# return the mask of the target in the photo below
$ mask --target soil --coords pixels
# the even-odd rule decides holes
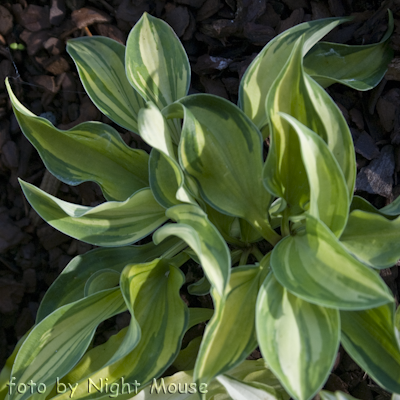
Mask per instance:
[[[48,117],[58,128],[67,129],[83,121],[96,120],[112,123],[99,112],[86,95],[78,78],[75,67],[65,49],[67,39],[88,35],[104,35],[124,43],[131,28],[145,11],[168,22],[181,40],[188,54],[193,69],[190,93],[205,92],[221,96],[236,103],[239,81],[247,67],[264,45],[276,35],[301,22],[327,17],[351,15],[355,18],[329,34],[327,40],[350,44],[367,44],[379,41],[387,27],[387,9],[394,11],[395,31],[392,38],[394,57],[382,82],[373,91],[361,93],[334,84],[328,91],[342,111],[351,129],[357,154],[357,176],[356,191],[378,207],[388,204],[400,194],[400,0],[377,1],[345,0],[314,1],[306,0],[96,0],[2,0],[0,7],[0,366],[4,365],[16,342],[33,324],[39,304],[48,287],[73,257],[90,250],[93,246],[79,242],[56,231],[41,220],[27,203],[18,184],[17,177],[41,187],[48,192],[71,202],[93,206],[103,201],[100,190],[89,182],[73,188],[56,181],[45,169],[37,153],[21,132],[15,118],[5,89],[4,78],[9,75],[13,89],[21,101],[36,114]],[[385,398],[389,396],[370,380],[342,349],[326,386],[330,390],[342,390],[360,399]],[[127,323],[127,315],[121,316],[100,326],[96,341],[104,341]],[[397,303],[400,282],[397,265],[380,273],[393,291]],[[133,147],[146,148],[140,137],[117,127],[126,143]],[[210,306],[212,301],[207,297],[194,299],[184,291],[183,295],[188,304]],[[196,270],[190,266],[185,269],[189,283],[194,280]],[[256,359],[260,356],[257,350],[251,357]],[[16,44],[23,45],[21,49],[13,49]]]

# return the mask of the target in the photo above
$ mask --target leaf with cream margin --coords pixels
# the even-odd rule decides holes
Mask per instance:
[[[400,257],[400,217],[390,220],[381,215],[359,210],[355,210],[350,213],[346,227],[340,238],[340,242],[345,246],[347,250],[365,264],[371,267],[381,269],[388,268],[394,265]]]
[[[360,310],[378,306],[394,301],[386,285],[376,272],[367,267],[350,255],[346,249],[329,229],[320,221],[311,215],[307,215],[305,232],[300,232],[294,236],[287,236],[273,249],[271,257],[271,266],[276,278],[288,291],[305,300],[314,304],[346,310]]]
[[[183,248],[187,245],[177,238],[172,237],[165,240],[157,246],[152,242],[141,246],[127,246],[115,248],[96,248],[84,254],[74,257],[64,269],[50,287],[43,298],[38,310],[36,319],[36,323],[38,323],[58,308],[64,305],[80,299],[84,297],[84,288],[87,281],[96,271],[103,269],[111,269],[119,273],[121,273],[125,266],[132,263],[138,263],[150,261],[162,255],[169,250],[176,248]]]
[[[340,311],[342,335],[341,341],[344,348],[353,360],[376,382],[382,387],[391,392],[400,393],[400,352],[395,331],[394,320],[394,302],[378,307],[360,311]]]
[[[360,91],[370,90],[378,84],[384,76],[388,65],[393,57],[393,51],[390,45],[390,38],[393,32],[394,25],[393,16],[390,10],[388,10],[389,15],[388,30],[379,43],[366,45],[349,45],[325,42],[317,43],[304,58],[305,71],[322,86],[326,88],[334,83],[340,83]]]
[[[144,106],[145,102],[139,94],[130,84],[125,73],[125,46],[110,38],[98,36],[82,37],[68,40],[67,44],[67,51],[72,58],[77,68],[80,79],[86,91],[93,102],[102,113],[119,125],[138,134],[137,118],[139,110]]]
[[[155,232],[153,236],[154,243],[159,243],[167,237],[172,235],[178,237],[186,242],[198,256],[201,265],[210,283],[221,297],[225,297],[225,289],[229,281],[231,262],[230,253],[226,243],[219,232],[209,221],[206,214],[197,206],[189,204],[182,204],[171,208],[166,211],[167,217],[179,222],[175,224],[166,224]]]
[[[186,173],[198,183],[201,195],[204,200],[221,213],[246,219],[269,242],[276,244],[280,237],[271,227],[268,218],[268,211],[272,198],[262,184],[262,169],[263,165],[262,150],[262,140],[260,132],[242,111],[233,104],[226,100],[216,96],[205,94],[197,94],[185,98],[163,110],[163,115],[184,118],[179,153],[180,163]]]
[[[63,376],[73,368],[86,351],[100,322],[126,310],[126,306],[124,302],[119,288],[99,292],[64,306],[55,311],[33,328],[27,338],[23,343],[16,357],[11,374],[18,382],[41,382],[47,385],[53,384],[57,377]],[[21,393],[15,391],[9,398],[13,400],[24,400],[31,395],[30,391]]]
[[[184,175],[178,163],[176,154],[177,150],[176,145],[173,144],[172,139],[173,134],[165,118],[156,106],[151,102],[147,102],[144,108],[140,110],[138,122],[140,134],[144,141],[148,144],[153,147],[150,156],[149,166],[150,178],[150,186],[157,201],[166,208],[168,208],[183,202],[195,204],[195,201],[184,186]]]
[[[334,393],[327,391],[323,390],[319,392],[320,398],[323,400],[357,400],[357,399],[350,395],[341,391],[337,391],[333,392]]]
[[[20,180],[21,187],[28,201],[39,215],[48,223],[56,229],[72,237],[91,244],[106,247],[114,247],[123,246],[134,243],[151,233],[167,220],[165,216],[165,209],[156,202],[149,188],[140,190],[123,202],[106,202],[95,207],[80,206],[59,199],[24,181]]]
[[[233,269],[226,290],[225,301],[221,301],[220,295],[211,288],[215,311],[214,316],[207,325],[197,359],[194,374],[197,383],[210,383],[213,378],[228,371],[246,359],[257,346],[257,341],[255,327],[255,310],[258,290],[269,268],[270,253],[262,261],[260,266],[241,266]],[[230,346],[225,345],[228,341]]]
[[[141,340],[131,352],[109,366],[109,360],[121,344],[127,331],[113,336],[103,345],[94,348],[87,352],[75,369],[63,378],[62,382],[74,382],[78,384],[73,397],[81,399],[96,399],[104,397],[105,393],[94,391],[88,391],[88,385],[89,379],[97,385],[101,379],[108,378],[108,385],[121,382],[121,377],[124,377],[124,382],[133,385],[136,381],[143,387],[152,381],[153,377],[160,376],[173,361],[179,352],[183,335],[187,327],[189,315],[188,309],[180,296],[179,291],[184,281],[184,274],[177,268],[168,264],[167,260],[157,259],[148,263],[127,265],[123,271],[121,281],[125,279],[125,297],[129,300],[136,319],[141,329]],[[61,393],[53,398],[59,400],[69,400],[69,393]],[[101,365],[108,365],[104,369]],[[129,285],[129,295],[127,291]]]
[[[12,91],[8,79],[6,84],[16,118],[24,134],[27,138],[38,151],[47,169],[60,180],[70,185],[77,185],[86,181],[92,181],[99,184],[107,200],[123,201],[137,191],[148,186],[148,154],[142,150],[133,149],[126,145],[116,130],[105,124],[98,122],[85,122],[65,131],[55,128],[47,119],[35,116],[19,102]]]
[[[354,187],[356,170],[354,148],[350,132],[343,115],[330,97],[323,89],[304,73],[302,66],[304,43],[304,37],[298,39],[288,62],[272,86],[266,101],[266,107],[271,123],[271,145],[263,172],[264,183],[270,192],[286,201],[287,205],[284,215],[290,216],[300,214],[304,211],[314,188],[310,189],[308,179],[311,170],[304,165],[304,150],[300,144],[299,129],[294,123],[283,115],[288,114],[314,132],[324,140],[343,174],[347,189],[346,198],[342,202],[351,199]],[[345,219],[340,217],[341,223],[345,225]],[[335,178],[336,185],[341,178]],[[343,226],[337,229],[339,234]],[[330,164],[336,164],[332,162],[329,156]]]
[[[340,323],[338,310],[327,308],[307,302],[292,294],[277,281],[271,272],[261,286],[257,302],[256,320],[257,336],[261,352],[268,365],[291,396],[296,399],[303,400],[309,400],[320,390],[328,377],[335,361],[340,341]]]
[[[303,55],[307,53],[317,42],[333,29],[341,23],[348,21],[348,18],[329,18],[325,19],[307,22],[297,25],[285,31],[270,41],[262,50],[253,61],[247,69],[241,81],[239,89],[239,106],[245,113],[255,124],[260,129],[268,123],[268,118],[264,106],[271,87],[278,76],[284,68],[291,54],[296,41],[300,36],[305,35]],[[268,74],[264,73],[268,70]]]
[[[179,99],[187,95],[189,87],[191,74],[189,61],[186,53],[181,43],[172,28],[165,22],[152,16],[145,12],[128,35],[125,60],[126,74],[130,83],[141,95],[147,101],[153,102],[160,110]],[[179,144],[180,127],[177,121],[169,121],[172,132],[172,139],[175,144]]]
[[[297,135],[300,143],[300,149],[303,162],[307,174],[310,190],[310,196],[309,213],[324,222],[333,233],[339,237],[346,225],[348,215],[349,201],[348,191],[346,185],[343,174],[338,163],[329,149],[326,143],[317,134],[295,119],[287,114],[280,113],[281,117],[290,123]],[[334,197],[335,201],[331,201]]]

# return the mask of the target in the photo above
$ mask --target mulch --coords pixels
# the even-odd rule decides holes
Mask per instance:
[[[4,79],[9,75],[14,92],[31,111],[49,119],[59,128],[68,129],[83,121],[97,120],[112,124],[92,103],[85,93],[77,75],[75,67],[65,49],[67,39],[89,35],[105,35],[124,44],[130,30],[145,11],[168,22],[182,41],[192,66],[192,81],[190,93],[207,92],[237,102],[239,81],[247,67],[264,45],[276,35],[299,23],[320,18],[352,15],[354,19],[328,34],[327,40],[350,44],[366,44],[378,42],[387,28],[387,9],[394,11],[395,31],[391,41],[395,54],[383,81],[373,91],[361,93],[342,86],[334,85],[328,91],[342,111],[351,129],[356,149],[358,170],[356,191],[378,207],[388,204],[400,194],[400,4],[397,0],[376,1],[350,0],[311,1],[307,0],[115,0],[28,0],[5,1],[0,4],[0,367],[4,364],[19,338],[33,325],[38,306],[48,287],[72,258],[94,248],[57,232],[38,217],[23,196],[16,177],[22,178],[67,201],[93,206],[105,201],[95,184],[87,183],[74,187],[58,182],[46,172],[39,156],[20,131],[5,90]],[[342,349],[326,386],[329,390],[342,390],[362,399],[387,398],[387,394],[376,386]],[[102,324],[95,339],[102,342],[130,321],[125,314],[113,320]],[[399,281],[397,265],[391,269],[383,270],[382,275],[398,300]],[[133,147],[145,147],[139,136],[116,127],[127,144]],[[184,289],[183,296],[190,305],[212,304],[208,297],[193,299]],[[199,273],[194,266],[185,269],[189,284]],[[11,49],[13,44],[24,44],[24,50]],[[257,350],[251,357],[259,357]]]

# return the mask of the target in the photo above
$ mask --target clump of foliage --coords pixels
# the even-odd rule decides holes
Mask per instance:
[[[333,366],[340,342],[353,359],[377,382],[390,392],[400,393],[400,353],[396,336],[394,299],[376,270],[392,266],[400,256],[400,200],[380,210],[353,194],[356,174],[355,155],[350,130],[337,106],[323,88],[337,82],[362,91],[372,88],[382,79],[392,54],[388,43],[394,22],[389,14],[389,30],[380,43],[357,47],[318,41],[347,18],[311,21],[291,28],[268,43],[247,70],[240,84],[239,107],[219,97],[205,94],[187,95],[190,81],[190,68],[186,52],[168,24],[145,14],[130,32],[126,47],[106,37],[77,38],[68,42],[68,51],[76,65],[84,87],[96,106],[117,125],[139,134],[152,148],[150,153],[126,146],[115,129],[100,122],[85,122],[67,131],[57,130],[48,120],[35,116],[18,101],[7,80],[7,87],[20,128],[38,151],[48,170],[63,182],[74,185],[90,180],[99,184],[107,201],[95,207],[80,206],[56,198],[26,182],[20,181],[27,200],[44,220],[63,233],[100,247],[73,259],[50,288],[41,304],[34,327],[20,342],[1,374],[1,392],[8,400],[45,399],[98,399],[111,396],[108,391],[88,390],[88,382],[107,382],[109,388],[121,381],[140,384],[138,399],[160,398],[149,386],[171,366],[179,371],[164,379],[173,399],[183,387],[187,389],[179,398],[201,395],[205,399],[288,399],[288,394],[297,400],[310,400],[322,387]],[[188,288],[194,296],[211,292],[215,310],[188,308],[179,295],[185,277],[179,268],[190,259],[201,265],[205,277]],[[128,309],[131,323],[101,346],[90,346],[99,322]],[[209,319],[204,334],[181,350],[182,339],[189,328]],[[48,389],[45,393],[16,390],[20,382],[42,382]],[[264,358],[256,361],[245,360],[258,345]],[[262,158],[267,136],[270,144],[267,159]],[[118,392],[118,399],[132,398],[133,394]],[[131,245],[148,236],[148,244]],[[334,394],[321,393],[325,400],[336,398]]]

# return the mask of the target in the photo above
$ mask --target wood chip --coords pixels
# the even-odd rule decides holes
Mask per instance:
[[[37,32],[51,27],[50,21],[49,10],[48,6],[43,7],[31,4],[22,12],[20,18],[20,22],[22,26],[32,32]]]
[[[5,36],[6,35],[11,32],[13,25],[13,17],[11,13],[4,7],[0,5],[0,34]]]
[[[112,21],[112,17],[108,14],[102,11],[89,7],[85,7],[78,10],[72,11],[71,17],[77,28],[81,29],[89,26],[96,23],[108,23]]]
[[[66,15],[66,9],[65,0],[51,0],[51,5],[49,17],[51,25],[56,25],[56,26],[60,25],[63,21]]]

